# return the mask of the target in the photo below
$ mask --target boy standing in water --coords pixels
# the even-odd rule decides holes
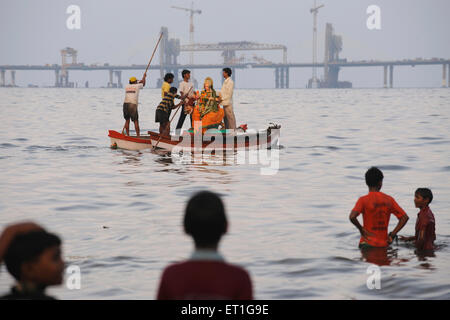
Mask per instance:
[[[415,193],[414,201],[415,207],[421,209],[417,216],[416,224],[415,229],[415,236],[409,237],[405,237],[401,236],[400,239],[406,241],[415,241],[415,245],[418,250],[426,250],[426,251],[434,249],[434,240],[436,239],[435,230],[435,219],[433,214],[429,206],[433,199],[433,195],[430,189],[426,188],[418,188]]]
[[[392,197],[381,192],[383,177],[383,173],[377,167],[372,167],[366,172],[365,177],[366,183],[369,189],[369,193],[359,198],[355,206],[351,212],[349,219],[356,227],[360,231],[361,235],[359,246],[360,248],[383,247],[387,247],[393,240],[397,234],[404,226],[409,219],[407,215],[401,207],[396,202]],[[400,220],[393,231],[388,234],[388,227],[391,213],[393,214]],[[362,212],[363,216],[363,226],[361,226],[357,218]]]
[[[204,191],[196,194],[189,201],[186,208],[184,219],[184,231],[193,238],[195,245],[195,250],[190,259],[184,262],[171,265],[165,269],[162,275],[157,296],[157,300],[175,300],[194,299],[211,300],[215,299],[246,300],[253,299],[251,280],[248,273],[243,268],[229,264],[224,259],[218,252],[219,241],[227,231],[228,225],[224,207],[221,199],[214,193]]]

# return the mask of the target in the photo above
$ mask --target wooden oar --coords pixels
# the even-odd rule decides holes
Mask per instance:
[[[191,87],[187,94],[183,96],[185,97],[182,99],[181,100],[177,107],[177,108],[172,118],[169,122],[168,128],[170,128],[170,125],[171,123],[181,106],[184,101],[185,98],[188,97],[189,93],[192,91],[193,87]],[[163,135],[164,134],[166,133],[167,129],[163,132],[163,134],[160,134],[160,136],[155,146],[153,146],[152,150],[155,150],[161,139]]]
[[[145,75],[149,67],[154,56],[158,46],[163,36],[163,33],[161,33],[157,43],[155,47],[151,57],[149,61],[145,71],[144,73]]]

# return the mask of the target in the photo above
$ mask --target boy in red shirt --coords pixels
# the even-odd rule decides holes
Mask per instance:
[[[369,188],[369,193],[359,198],[349,217],[351,222],[357,227],[361,234],[359,248],[383,247],[387,247],[393,240],[397,234],[404,226],[409,219],[407,215],[401,207],[396,202],[392,197],[381,192],[383,177],[383,173],[377,167],[372,167],[366,172],[365,177],[366,183]],[[388,227],[391,213],[393,214],[400,220],[393,231],[388,234]],[[361,226],[357,218],[362,212],[363,216],[363,226]]]
[[[223,204],[220,198],[214,193],[203,191],[193,196],[189,201],[186,208],[184,219],[184,231],[193,238],[195,245],[195,250],[190,259],[184,262],[174,264],[167,267],[162,275],[157,296],[157,300],[211,300],[215,299],[228,300],[249,300],[253,299],[251,280],[248,273],[242,268],[227,263],[218,252],[218,246],[220,239],[227,231],[228,225]]]
[[[415,245],[418,250],[434,250],[434,240],[436,239],[435,230],[435,219],[433,214],[429,206],[433,198],[433,195],[430,189],[426,188],[418,188],[415,193],[414,201],[416,208],[419,208],[420,210],[417,217],[415,229],[415,236],[409,237],[405,237],[401,236],[400,239],[406,241],[415,241]]]

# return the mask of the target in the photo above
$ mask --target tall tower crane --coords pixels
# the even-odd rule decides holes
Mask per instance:
[[[324,5],[321,5],[317,6],[316,4],[316,0],[314,0],[314,7],[310,9],[310,11],[313,15],[313,65],[312,84],[312,88],[317,88],[317,82],[318,84],[317,77],[317,66],[316,68],[317,60],[317,15],[320,8],[324,7]]]
[[[190,13],[190,28],[189,26],[190,34],[190,45],[193,46],[194,44],[194,19],[193,21],[194,14],[201,14],[202,12],[203,11],[194,9],[194,4],[192,1],[191,6],[191,8],[186,8],[174,6],[172,6],[172,8],[186,11]],[[193,56],[193,51],[191,51],[190,56],[190,64],[192,65],[194,61]]]

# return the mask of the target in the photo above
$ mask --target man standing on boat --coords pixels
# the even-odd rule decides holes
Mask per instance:
[[[194,99],[194,90],[192,82],[190,82],[190,70],[182,70],[182,76],[183,80],[179,86],[179,91],[181,96],[187,96],[183,101],[181,113],[177,124],[176,129],[181,129],[185,120],[187,114],[190,113],[191,127],[192,125],[192,110]]]
[[[135,76],[129,79],[129,84],[125,88],[126,93],[124,102],[123,107],[123,113],[125,120],[125,124],[122,133],[124,133],[124,129],[129,137],[129,128],[130,118],[134,123],[135,129],[137,137],[139,137],[140,133],[138,117],[138,103],[139,91],[145,86],[146,80],[146,73],[144,73],[143,78],[138,82]]]
[[[220,94],[225,115],[224,120],[226,129],[231,129],[236,130],[236,122],[234,113],[233,108],[233,99],[234,83],[231,77],[232,72],[230,68],[223,68],[223,76],[225,79],[221,89]]]

